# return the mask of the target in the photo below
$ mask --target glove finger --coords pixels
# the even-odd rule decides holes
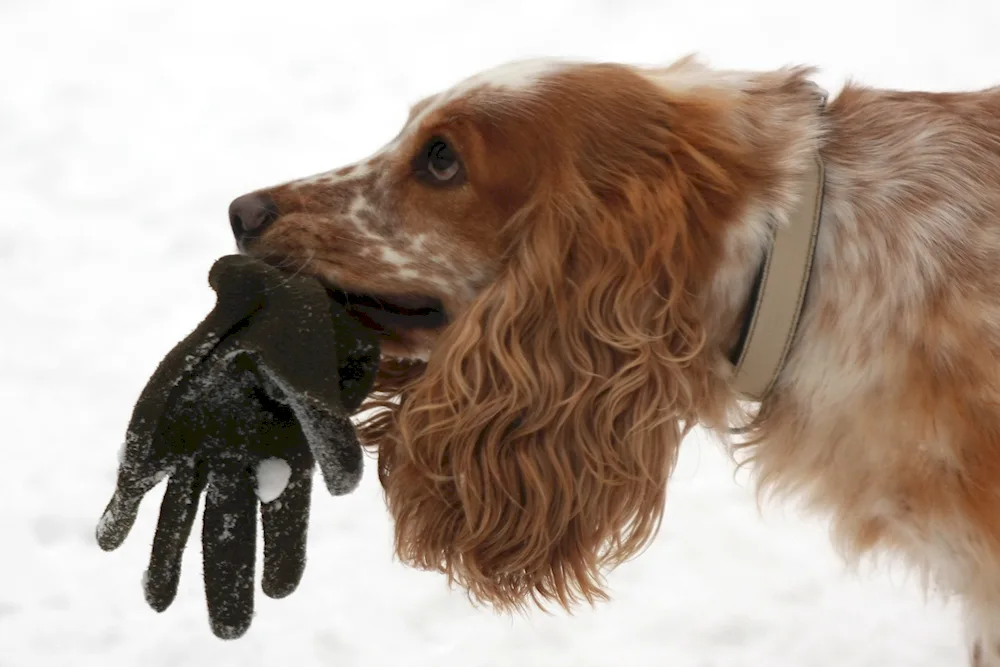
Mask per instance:
[[[272,399],[289,407],[292,411],[320,470],[329,493],[335,496],[348,494],[357,487],[363,473],[363,450],[350,418],[337,401],[322,400],[309,393],[292,390],[273,369],[263,363],[258,363],[263,388]]]
[[[101,549],[108,551],[116,550],[125,540],[135,522],[141,498],[123,494],[117,490],[103,512],[96,529],[96,540]]]
[[[331,495],[340,496],[347,494],[357,488],[364,465],[364,456],[358,434],[354,432],[354,426],[349,419],[331,416],[325,422],[322,429],[315,431],[309,439],[309,446],[318,465],[327,489]]]
[[[123,451],[117,477],[115,493],[99,520],[96,532],[96,539],[101,548],[108,551],[118,548],[127,537],[134,523],[142,497],[172,472],[172,464],[164,458],[147,459],[143,457],[144,451],[140,445],[130,441]]]
[[[170,473],[172,469],[162,460],[155,466],[150,463],[133,463],[127,459],[120,466],[115,492],[102,514],[95,532],[96,539],[100,547],[106,551],[117,549],[126,539],[134,524],[142,497]]]
[[[244,466],[236,464],[219,467],[209,473],[209,484],[206,492],[202,539],[204,583],[211,627],[215,635],[223,639],[234,639],[243,635],[250,626],[254,608],[254,586],[256,539],[257,499],[253,485],[253,476]]]
[[[161,612],[168,608],[175,598],[181,572],[182,557],[197,513],[199,497],[205,485],[204,466],[191,459],[185,464],[180,464],[170,479],[160,507],[160,513],[151,551],[149,563],[143,585],[146,601],[156,611]]]
[[[260,506],[263,529],[264,555],[262,590],[270,598],[282,598],[292,593],[300,583],[306,565],[306,544],[312,485],[312,462],[307,453],[307,460],[291,465],[291,474],[284,489],[277,498]]]
[[[154,455],[129,445],[122,456],[117,475],[116,487],[123,495],[134,497],[143,495],[157,485],[170,471],[172,461],[161,455]]]
[[[293,407],[298,417],[312,453],[320,470],[329,493],[335,496],[348,494],[356,488],[361,478],[363,470],[363,450],[350,418],[332,412],[322,405],[314,402],[303,401]]]

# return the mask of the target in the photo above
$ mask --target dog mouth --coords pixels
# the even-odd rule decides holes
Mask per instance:
[[[448,324],[447,311],[441,299],[427,294],[404,292],[393,294],[355,291],[330,281],[321,275],[316,275],[325,288],[330,299],[343,307],[347,313],[366,327],[387,339],[402,344],[404,348],[409,346],[410,339],[419,337],[419,331],[434,331]],[[287,269],[289,262],[279,255],[271,254],[260,259],[281,269]]]
[[[440,299],[428,295],[414,294],[382,294],[360,293],[328,287],[327,291],[331,299],[341,305],[354,317],[367,327],[380,333],[390,334],[419,329],[431,330],[439,328],[447,324],[448,318],[444,305]]]

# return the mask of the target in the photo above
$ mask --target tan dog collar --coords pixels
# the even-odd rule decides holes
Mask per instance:
[[[823,163],[817,155],[804,179],[802,193],[786,224],[777,228],[751,294],[751,306],[741,338],[733,353],[735,389],[748,401],[762,401],[771,390],[788,356],[800,319],[812,268],[822,210],[825,176]]]

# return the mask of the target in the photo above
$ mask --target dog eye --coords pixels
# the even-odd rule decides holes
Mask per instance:
[[[430,140],[418,156],[417,165],[417,172],[428,176],[430,181],[440,184],[450,183],[458,177],[462,170],[461,163],[455,150],[448,142],[436,136]]]

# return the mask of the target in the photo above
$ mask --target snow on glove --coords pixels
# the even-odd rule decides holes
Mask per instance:
[[[332,301],[323,287],[314,279],[287,275],[259,261],[238,255],[218,259],[208,278],[217,295],[217,305],[199,327],[164,358],[139,397],[128,428],[115,492],[99,522],[96,540],[105,551],[120,547],[134,523],[142,497],[165,477],[169,477],[143,583],[146,600],[156,611],[164,611],[176,596],[183,553],[195,519],[200,495],[205,492],[202,539],[204,583],[212,631],[221,638],[238,638],[249,628],[253,613],[258,500],[264,540],[262,589],[269,597],[282,598],[296,589],[305,568],[306,539],[313,468],[317,463],[328,490],[337,496],[354,490],[362,473],[362,451],[349,418],[372,387],[379,356],[377,339]]]

